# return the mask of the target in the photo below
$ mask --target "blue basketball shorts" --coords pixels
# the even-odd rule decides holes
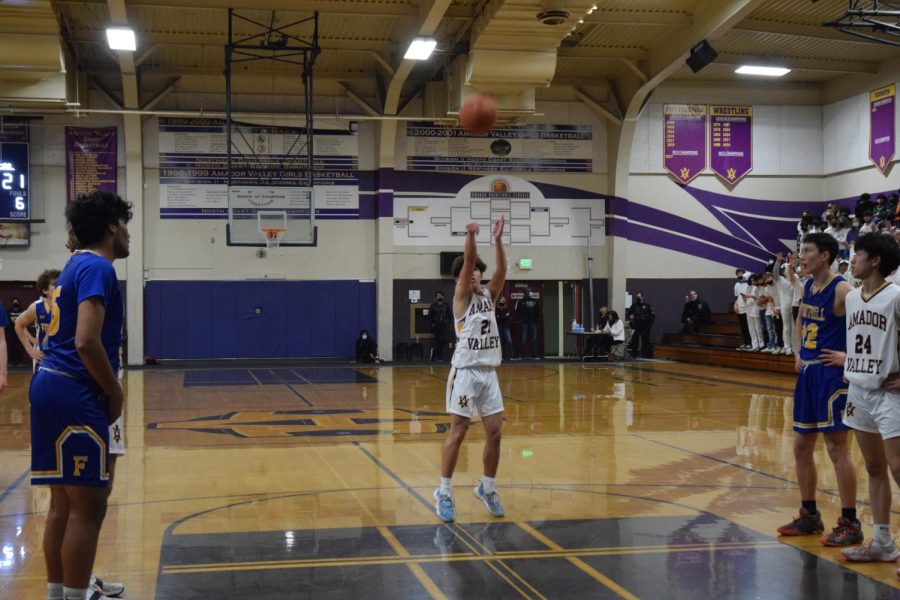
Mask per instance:
[[[850,429],[842,422],[847,401],[848,386],[843,380],[843,369],[839,367],[828,367],[821,364],[810,364],[804,366],[798,377],[794,392],[793,427],[794,431],[804,433],[842,431]]]
[[[39,368],[30,384],[32,468],[31,484],[36,485],[75,485],[108,486],[109,426],[105,396],[87,382],[67,375]]]

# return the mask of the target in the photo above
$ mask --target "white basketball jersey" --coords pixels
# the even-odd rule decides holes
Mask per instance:
[[[847,356],[844,368],[844,377],[848,382],[865,389],[878,389],[889,375],[897,373],[900,368],[900,359],[898,359],[898,326],[900,326],[900,287],[886,280],[884,285],[868,296],[859,287],[853,290],[846,296]]]
[[[489,291],[483,287],[480,295],[473,292],[468,308],[462,318],[455,320],[456,333],[458,338],[451,365],[458,368],[475,367],[495,367],[500,365],[502,359],[500,338],[495,315],[494,305]]]

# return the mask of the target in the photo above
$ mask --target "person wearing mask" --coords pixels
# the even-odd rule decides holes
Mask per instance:
[[[632,355],[648,358],[651,356],[650,340],[650,330],[655,320],[655,315],[651,305],[645,301],[644,296],[642,292],[638,292],[635,296],[634,301],[628,313],[628,318],[631,323],[633,331],[631,346]]]
[[[867,211],[870,212],[874,209],[875,203],[870,200],[871,196],[867,193],[860,194],[860,196],[855,206],[854,212],[857,220],[861,222],[864,220],[864,216]]]
[[[498,300],[495,309],[495,313],[501,342],[503,359],[509,359],[512,353],[512,340],[510,327],[511,315],[505,297],[501,295]]]
[[[355,359],[357,363],[379,363],[383,361],[377,356],[377,344],[367,330],[362,330],[355,344]]]
[[[707,302],[699,297],[698,293],[692,290],[686,297],[686,301],[683,308],[682,321],[684,325],[684,332],[690,334],[697,334],[701,333],[700,326],[709,322],[711,315],[711,311]]]
[[[613,346],[624,344],[624,324],[615,310],[609,312],[606,324],[601,331],[610,335],[608,336],[599,336],[599,353],[608,355]]]
[[[432,360],[438,361],[443,360],[443,351],[446,346],[451,345],[455,342],[455,337],[453,329],[453,319],[450,305],[445,301],[443,292],[439,291],[435,293],[435,300],[431,305],[429,311],[432,332],[434,336],[434,346],[432,354]]]
[[[734,306],[734,310],[738,317],[743,343],[737,350],[749,350],[753,347],[748,324],[746,304],[743,295],[747,292],[748,286],[748,275],[744,269],[737,269],[735,273],[737,281],[734,286],[734,293],[735,299]]]
[[[541,358],[541,353],[537,346],[537,335],[541,311],[539,302],[533,295],[531,291],[526,289],[524,293],[524,297],[517,302],[515,311],[521,323],[520,345],[518,355],[521,359],[525,353],[526,343],[530,346],[532,358],[537,359]]]

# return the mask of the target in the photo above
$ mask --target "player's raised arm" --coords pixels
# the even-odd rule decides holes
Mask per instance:
[[[466,238],[464,246],[463,264],[457,279],[454,297],[454,318],[462,314],[466,309],[470,300],[472,292],[472,279],[475,268],[477,257],[477,251],[475,238],[480,230],[478,224],[474,222],[471,222],[466,225]]]
[[[494,303],[502,292],[505,280],[507,269],[507,265],[505,253],[502,242],[502,238],[505,222],[505,216],[501,215],[495,223],[492,233],[495,246],[495,263],[494,272],[487,287],[491,295],[491,298]]]

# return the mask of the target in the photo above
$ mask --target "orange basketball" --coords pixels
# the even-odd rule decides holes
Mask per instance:
[[[490,96],[480,93],[476,93],[466,98],[460,110],[459,117],[460,125],[465,129],[472,133],[481,134],[486,133],[495,126],[497,119],[497,113],[495,101]]]

